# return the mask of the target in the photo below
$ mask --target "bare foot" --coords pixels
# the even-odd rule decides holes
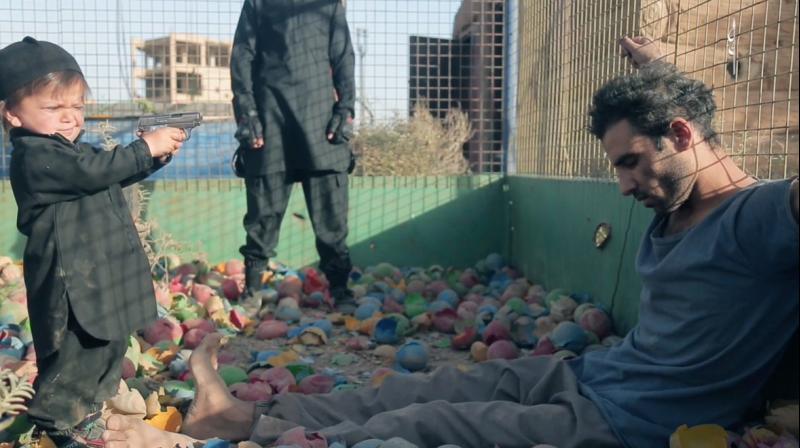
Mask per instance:
[[[196,383],[196,395],[190,406],[182,426],[182,433],[200,439],[205,439],[215,437],[233,441],[246,439],[250,436],[250,430],[253,423],[255,408],[255,404],[239,400],[232,396],[224,382],[217,372],[217,355],[221,344],[222,336],[218,333],[211,333],[205,337],[201,344],[193,351],[189,361],[189,366]]]
[[[106,443],[105,448],[139,448],[143,447],[154,448],[193,448],[198,440],[185,435],[163,431],[153,427],[137,417],[118,415],[111,415],[106,423],[106,430],[102,436]]]

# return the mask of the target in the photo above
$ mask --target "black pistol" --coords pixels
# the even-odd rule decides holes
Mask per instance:
[[[189,112],[187,113],[179,113],[147,116],[139,118],[137,126],[139,132],[142,133],[150,132],[158,128],[167,127],[179,128],[183,130],[186,137],[185,141],[190,139],[192,129],[200,125],[203,119],[199,112]]]

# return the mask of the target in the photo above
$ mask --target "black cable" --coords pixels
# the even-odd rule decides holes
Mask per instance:
[[[630,204],[626,227],[623,238],[623,243],[618,263],[614,288],[611,296],[609,313],[613,316],[614,306],[616,296],[618,289],[622,267],[622,263],[625,255],[625,250],[627,245],[628,237],[632,221],[632,213],[636,202],[632,197]]]

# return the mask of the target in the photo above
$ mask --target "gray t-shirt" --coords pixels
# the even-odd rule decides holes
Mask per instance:
[[[580,382],[582,392],[597,404],[621,440],[629,447],[665,446],[671,433],[681,424],[715,423],[728,428],[736,424],[756,399],[798,326],[798,226],[790,210],[790,180],[755,184],[728,198],[697,225],[681,233],[663,236],[664,216],[656,216],[643,237],[636,264],[643,283],[638,324],[620,344],[606,351],[591,352],[570,362]]]

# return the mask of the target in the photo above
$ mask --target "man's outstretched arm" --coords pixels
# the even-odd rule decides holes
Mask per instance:
[[[665,55],[663,53],[658,42],[646,36],[636,36],[632,37],[624,36],[618,40],[621,50],[622,56],[629,59],[635,68],[639,68],[647,63],[663,59]]]

